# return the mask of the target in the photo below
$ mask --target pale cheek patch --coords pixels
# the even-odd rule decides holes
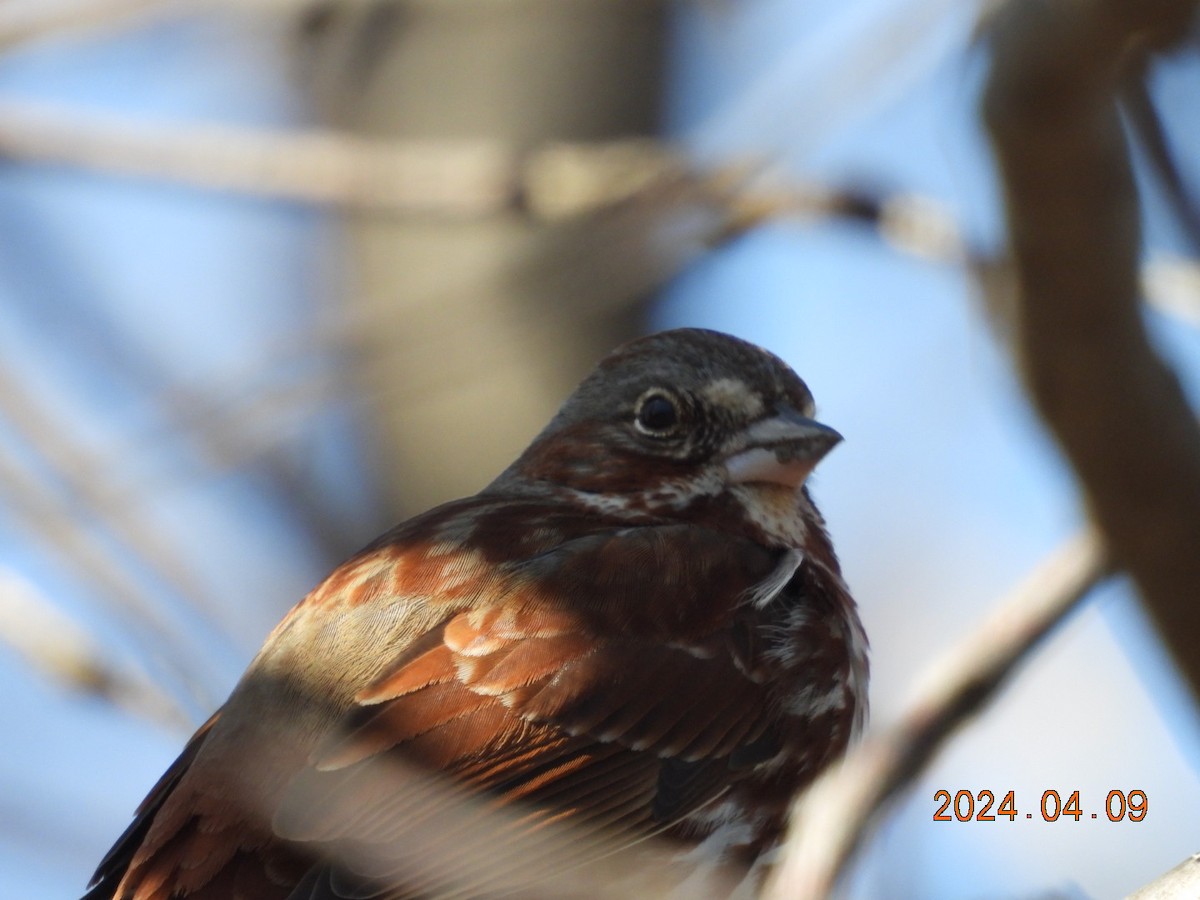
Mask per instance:
[[[741,380],[734,378],[720,378],[707,385],[700,394],[713,406],[725,409],[742,417],[753,419],[763,414],[765,408],[761,397]]]

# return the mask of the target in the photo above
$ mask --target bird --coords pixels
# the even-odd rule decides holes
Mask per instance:
[[[381,846],[415,839],[440,797],[411,779],[390,790],[359,776],[391,759],[511,814],[512,828],[534,830],[551,821],[630,844],[654,835],[673,842],[687,861],[734,862],[759,879],[781,843],[791,798],[848,749],[865,726],[869,669],[867,638],[825,524],[808,491],[809,475],[842,436],[816,419],[810,389],[783,360],[754,344],[720,332],[687,327],[636,338],[604,357],[517,459],[478,494],[433,508],[393,528],[345,562],[299,602],[272,631],[223,706],[196,733],[149,794],[94,874],[84,900],[318,900],[492,895],[486,884],[454,883],[453,873],[362,872],[327,850],[341,836]]]

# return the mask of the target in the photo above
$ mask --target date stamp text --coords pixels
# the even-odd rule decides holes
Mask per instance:
[[[1081,800],[1079,790],[1070,791],[1064,799],[1058,790],[1049,789],[1043,793],[1036,812],[1019,808],[1014,790],[1007,791],[997,805],[995,793],[986,789],[977,791],[959,790],[953,793],[943,789],[935,792],[934,800],[937,805],[932,821],[989,822],[1005,819],[1011,822],[1020,819],[1032,819],[1037,815],[1047,823],[1068,819],[1078,822],[1084,819],[1099,819],[1102,813],[1111,822],[1142,822],[1147,815],[1148,803],[1146,793],[1140,789],[1109,791],[1101,810],[1087,809]]]

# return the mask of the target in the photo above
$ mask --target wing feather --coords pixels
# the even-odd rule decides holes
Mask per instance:
[[[535,861],[505,848],[535,846],[527,838],[555,820],[608,831],[631,843],[664,829],[720,794],[737,772],[736,758],[754,759],[778,707],[754,674],[753,644],[738,638],[745,598],[775,570],[778,555],[702,527],[671,525],[586,533],[509,567],[479,569],[479,586],[459,585],[451,598],[429,597],[423,606],[409,594],[396,609],[423,608],[420,631],[407,641],[390,639],[400,650],[392,661],[346,695],[351,707],[322,743],[301,737],[307,761],[271,798],[279,802],[269,828],[229,812],[203,811],[201,785],[177,790],[216,719],[204,727],[144,803],[134,823],[98,869],[92,899],[117,896],[117,885],[135,889],[137,900],[161,900],[182,891],[191,900],[214,898],[402,898],[446,878],[446,861],[421,856],[432,834],[447,845],[460,837],[498,871]],[[448,820],[440,813],[445,787],[436,779],[410,776],[412,765],[488,793],[490,807],[512,808],[497,833],[485,835],[486,850],[470,817]],[[317,862],[328,848],[412,845],[402,854],[339,855],[338,866]],[[454,890],[478,890],[482,870],[475,859]],[[406,559],[405,586],[438,582]],[[304,621],[277,629],[281,641],[304,639]],[[584,864],[593,842],[575,841],[572,866]],[[311,602],[341,609],[332,587]],[[594,853],[613,853],[611,840],[596,838]],[[545,840],[546,854],[563,854],[562,841]],[[366,571],[380,567],[366,556],[353,565]],[[388,780],[398,762],[410,774]],[[438,566],[454,562],[439,549]]]

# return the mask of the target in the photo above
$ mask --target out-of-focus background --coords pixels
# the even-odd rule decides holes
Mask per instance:
[[[983,4],[944,0],[761,0],[661,3],[644,0],[13,0],[0,6],[0,698],[0,897],[73,897],[193,727],[224,697],[273,623],[337,561],[404,516],[483,486],[517,453],[600,354],[642,331],[690,324],[729,331],[780,353],[809,381],[824,419],[847,437],[814,480],[873,643],[873,721],[894,720],[920,672],[1083,520],[1072,478],[1026,402],[968,264],[1001,249],[999,191],[976,111],[986,48],[975,39]],[[1095,592],[982,719],[954,741],[865,848],[846,889],[855,898],[1117,897],[1195,852],[1200,790],[1200,722],[1127,585],[1118,580]],[[1154,182],[1143,177],[1151,331],[1195,398],[1200,390],[1200,315],[1188,241]],[[1200,188],[1200,65],[1193,48],[1156,65],[1149,83],[1169,142]],[[1018,821],[933,822],[936,790],[1016,792]],[[1150,808],[1143,822],[1108,822],[1102,803],[1111,789],[1145,791]],[[1037,807],[1045,790],[1080,791],[1084,819],[1043,822]]]

